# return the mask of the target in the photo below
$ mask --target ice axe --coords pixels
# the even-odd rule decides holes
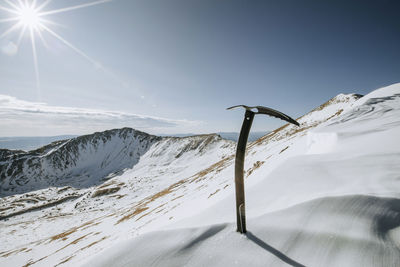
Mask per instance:
[[[233,109],[238,107],[242,107],[246,110],[237,146],[235,162],[235,180],[236,202],[237,231],[241,233],[246,233],[245,201],[244,184],[244,164],[246,148],[248,137],[255,114],[263,114],[275,117],[296,125],[299,126],[299,123],[287,115],[276,110],[269,108],[261,106],[257,106],[251,107],[243,105],[238,105],[227,108],[228,110]]]

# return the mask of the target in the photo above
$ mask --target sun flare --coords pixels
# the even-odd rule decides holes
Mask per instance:
[[[37,29],[40,25],[40,13],[32,6],[27,6],[24,6],[20,9],[18,19],[19,17],[19,21],[23,26]]]
[[[44,17],[51,15],[96,5],[113,1],[111,0],[100,0],[73,6],[51,10],[45,10],[48,5],[53,1],[51,0],[3,0],[1,2],[7,3],[6,7],[0,4],[0,10],[12,15],[11,17],[0,19],[0,23],[13,23],[5,32],[0,35],[0,39],[18,30],[20,31],[17,39],[16,46],[19,47],[22,39],[26,33],[28,34],[32,48],[37,87],[39,88],[39,74],[36,43],[36,39],[40,39],[46,48],[47,44],[44,37],[44,33],[45,33],[57,39],[80,55],[88,60],[95,65],[100,64],[92,59],[82,51],[77,48],[50,28],[50,25],[55,25],[57,24]]]

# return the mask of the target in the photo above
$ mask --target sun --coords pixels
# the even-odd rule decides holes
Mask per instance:
[[[38,29],[41,23],[40,18],[40,12],[36,10],[34,6],[25,5],[21,7],[21,8],[18,12],[18,16],[19,22],[23,27],[27,27],[31,28]]]
[[[57,39],[96,66],[100,65],[98,62],[92,59],[82,51],[77,48],[50,28],[50,25],[54,25],[57,24],[44,17],[55,14],[65,12],[113,1],[111,0],[99,0],[85,3],[73,6],[50,10],[45,10],[46,8],[53,0],[0,0],[0,11],[4,11],[13,17],[0,18],[0,23],[14,23],[5,32],[0,35],[0,39],[15,31],[19,30],[18,38],[16,42],[16,46],[19,47],[22,39],[25,35],[27,33],[30,39],[32,50],[34,65],[37,87],[39,90],[39,73],[36,43],[36,39],[40,39],[45,46],[48,47],[44,37],[44,33],[48,34]],[[1,2],[8,4],[3,6]]]

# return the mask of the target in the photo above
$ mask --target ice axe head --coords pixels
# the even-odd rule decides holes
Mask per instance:
[[[275,117],[288,122],[296,125],[299,126],[299,123],[295,120],[293,119],[289,116],[283,113],[273,109],[262,106],[254,106],[252,107],[244,105],[238,105],[234,106],[227,108],[228,110],[236,108],[241,107],[245,108],[246,110],[255,114],[263,114]]]

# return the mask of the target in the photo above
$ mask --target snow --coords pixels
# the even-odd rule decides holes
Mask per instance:
[[[235,144],[221,139],[214,135],[179,138],[164,138],[153,143],[140,157],[137,163],[116,173],[102,184],[84,188],[55,187],[2,198],[0,204],[1,209],[23,203],[27,207],[35,207],[36,203],[25,203],[27,198],[45,199],[45,203],[65,198],[70,194],[78,194],[79,198],[63,202],[59,205],[20,214],[0,221],[0,266],[20,266],[28,263],[34,266],[64,265],[101,266],[363,266],[397,266],[400,261],[400,145],[400,83],[374,91],[361,98],[355,95],[340,95],[298,119],[301,127],[286,125],[248,145],[245,166],[246,207],[248,232],[245,236],[236,232],[233,174]],[[97,191],[119,187],[117,192],[95,197]]]
[[[328,153],[334,149],[337,144],[337,138],[338,140],[337,133],[335,132],[318,132],[320,133],[310,131],[307,135],[307,145],[308,149],[307,154],[321,154]]]
[[[251,230],[245,235],[238,234],[232,223],[214,225],[197,228],[186,228],[167,231],[152,232],[113,247],[104,254],[95,257],[85,266],[289,266],[397,266],[400,259],[397,246],[385,225],[391,222],[390,213],[395,213],[400,201],[396,199],[381,199],[368,196],[351,195],[346,197],[324,198],[300,204],[287,209],[257,217],[251,218],[248,225]]]

